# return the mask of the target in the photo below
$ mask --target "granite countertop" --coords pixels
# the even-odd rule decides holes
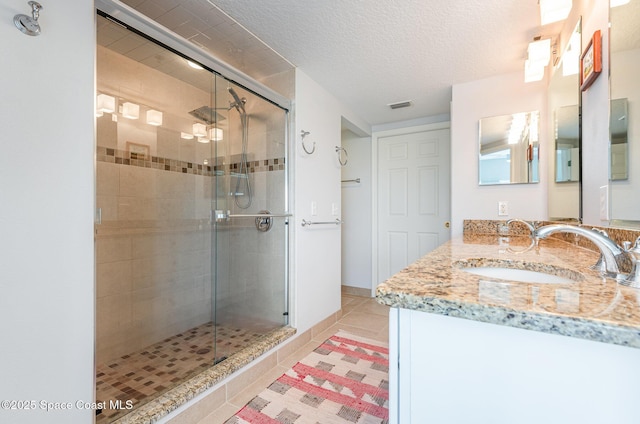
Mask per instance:
[[[640,348],[640,290],[618,285],[615,280],[604,278],[590,268],[598,259],[598,253],[560,240],[551,238],[540,241],[538,248],[531,247],[531,239],[526,236],[501,237],[494,235],[466,234],[460,238],[449,241],[393,276],[377,287],[376,297],[379,303],[391,306],[543,332],[632,347]],[[487,265],[542,271],[579,281],[558,284],[515,282],[479,276],[463,271],[460,267]]]

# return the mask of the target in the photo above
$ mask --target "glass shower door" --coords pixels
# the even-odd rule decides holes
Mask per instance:
[[[215,278],[214,315],[213,320],[216,324],[216,340],[217,358],[223,359],[288,323],[287,287],[288,281],[288,214],[286,190],[286,111],[235,84],[218,77],[215,101],[221,114],[225,115],[218,125],[219,138],[215,145],[215,182],[214,209],[215,227],[213,237],[215,249],[213,274]]]

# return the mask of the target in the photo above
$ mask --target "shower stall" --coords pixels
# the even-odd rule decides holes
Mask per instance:
[[[97,18],[96,202],[98,217],[95,228],[96,256],[96,401],[129,401],[134,409],[242,350],[288,324],[288,252],[287,141],[288,111],[270,100],[123,25],[100,12]],[[131,411],[127,408],[110,410],[107,405],[97,416],[97,422],[110,422]]]

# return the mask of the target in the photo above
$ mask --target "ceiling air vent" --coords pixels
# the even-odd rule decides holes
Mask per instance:
[[[387,105],[392,109],[398,109],[408,107],[412,105],[411,101],[409,100],[410,101],[405,101],[389,104]]]

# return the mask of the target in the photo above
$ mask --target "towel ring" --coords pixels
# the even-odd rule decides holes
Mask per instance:
[[[338,154],[338,161],[340,164],[340,165],[344,167],[347,164],[348,160],[348,154],[346,150],[347,149],[341,148],[343,147],[336,146],[336,151]],[[340,152],[344,152],[344,157],[345,155],[344,163],[342,160],[342,153]]]
[[[302,130],[301,131],[301,142],[303,150],[309,155],[313,154],[315,151],[316,147],[316,143],[314,141],[313,144],[312,149],[309,151],[306,147],[304,143],[304,140],[306,136],[310,134],[310,132]]]

